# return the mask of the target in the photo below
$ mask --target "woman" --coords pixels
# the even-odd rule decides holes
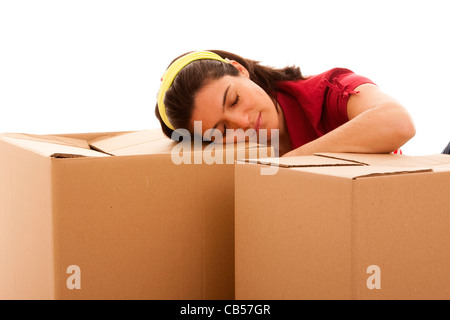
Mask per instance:
[[[215,130],[214,138],[224,134],[231,129],[255,130],[259,134],[263,128],[267,130],[267,137],[271,137],[273,130],[278,130],[279,138],[279,155],[284,156],[309,155],[320,152],[390,153],[398,149],[415,135],[415,128],[412,119],[404,107],[394,99],[386,94],[369,79],[355,74],[351,70],[337,68],[312,77],[304,77],[296,66],[277,69],[261,65],[257,62],[225,51],[212,50],[185,54],[174,60],[163,77],[155,113],[161,124],[163,132],[170,138],[174,129],[183,128],[188,130],[191,135],[198,134],[204,137]],[[194,132],[194,121],[201,121],[201,132]]]

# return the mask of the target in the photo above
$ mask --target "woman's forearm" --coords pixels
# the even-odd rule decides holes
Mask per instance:
[[[393,104],[387,104],[367,110],[341,126],[319,138],[287,153],[282,156],[310,155],[319,152],[337,152],[366,153],[388,153],[394,151],[402,146],[415,135],[415,128],[413,122],[408,113],[402,106]]]

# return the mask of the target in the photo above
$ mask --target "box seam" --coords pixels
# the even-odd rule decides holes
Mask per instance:
[[[328,155],[317,153],[313,155],[315,155],[316,156],[339,160],[352,162],[356,164],[367,166],[369,166],[370,165],[364,162],[358,161],[351,159],[350,159],[339,157]]]
[[[52,282],[51,287],[52,287],[53,295],[50,299],[56,299],[56,297],[60,296],[58,290],[57,281],[59,276],[58,269],[59,254],[58,249],[59,246],[57,234],[56,232],[58,228],[57,224],[57,220],[55,216],[56,208],[55,193],[56,189],[55,187],[56,175],[55,171],[56,158],[50,158],[51,166],[50,170],[51,178],[50,184],[51,204],[51,210],[50,215],[51,223],[50,221],[51,231],[51,248],[50,250],[52,254],[51,257],[53,260],[50,264],[51,268],[53,268],[52,272],[53,276],[50,278]]]
[[[355,180],[352,180],[350,190],[351,194],[350,205],[350,299],[355,301],[356,297],[354,279],[354,263],[355,265],[354,251],[355,233],[354,226],[355,222],[354,221],[354,206],[355,202],[354,200],[355,198],[354,191]]]

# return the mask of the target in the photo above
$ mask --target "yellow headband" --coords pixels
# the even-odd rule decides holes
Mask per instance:
[[[170,65],[164,74],[162,78],[162,82],[158,94],[158,109],[161,117],[163,121],[170,129],[175,130],[168,118],[166,112],[166,108],[164,102],[165,94],[172,84],[174,80],[177,75],[185,66],[194,61],[204,59],[208,59],[217,60],[222,62],[229,63],[228,61],[222,58],[218,55],[212,52],[206,51],[198,51],[186,55],[178,59]]]

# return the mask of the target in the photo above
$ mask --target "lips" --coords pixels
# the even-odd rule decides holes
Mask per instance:
[[[254,128],[254,129],[257,133],[259,129],[261,124],[261,113],[259,113],[259,115],[256,121]]]

